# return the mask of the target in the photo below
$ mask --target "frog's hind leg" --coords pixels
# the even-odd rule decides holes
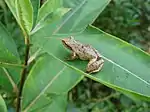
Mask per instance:
[[[86,72],[90,73],[94,73],[100,71],[101,70],[104,63],[104,61],[105,60],[101,59],[90,63],[89,61],[90,64],[87,65]]]
[[[92,64],[95,63],[97,59],[95,58],[94,58],[90,60],[86,68],[86,72],[89,73],[90,71],[94,71],[92,70],[96,67]]]
[[[88,67],[93,63],[97,61],[97,60],[98,59],[94,58],[90,60],[87,66]]]
[[[99,72],[102,68],[104,63],[101,63],[98,68],[88,73],[94,73]]]
[[[74,60],[78,58],[78,57],[75,52],[72,52],[70,57],[69,57],[65,60]]]

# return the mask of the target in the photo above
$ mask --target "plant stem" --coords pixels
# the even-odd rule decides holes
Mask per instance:
[[[17,103],[16,112],[20,112],[21,108],[22,95],[22,91],[23,89],[24,83],[26,79],[27,68],[28,64],[29,52],[30,47],[29,36],[26,35],[25,42],[26,46],[25,51],[24,67],[22,70],[21,74],[21,78],[20,82],[19,91],[17,95]]]

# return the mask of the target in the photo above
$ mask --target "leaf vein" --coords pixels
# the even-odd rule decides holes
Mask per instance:
[[[29,109],[33,106],[40,97],[40,96],[44,94],[44,93],[52,84],[65,69],[67,67],[65,66],[53,77],[52,81],[51,79],[50,81],[47,85],[39,94],[26,108],[25,110],[24,108],[24,112],[27,112],[28,110]]]

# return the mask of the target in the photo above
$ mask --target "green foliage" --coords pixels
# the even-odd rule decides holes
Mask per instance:
[[[44,18],[49,14],[55,11],[56,11],[56,9],[60,8],[62,5],[62,0],[47,0],[42,6],[39,11],[38,21],[39,21],[43,18]]]
[[[5,102],[0,94],[0,112],[7,112],[7,108]]]
[[[37,20],[38,14],[38,10],[40,7],[40,0],[30,0],[32,4],[33,12],[33,23],[32,28],[34,28]]]
[[[150,5],[149,0],[112,0],[110,4],[107,7],[96,20],[94,23],[94,25],[107,32],[116,36],[133,44],[147,51],[150,45],[149,43],[150,39],[150,35],[149,31],[150,27],[149,28],[150,20],[150,14],[149,16],[150,10]]]
[[[150,56],[144,52],[137,48],[119,39],[96,28],[90,25],[108,4],[111,0],[77,0],[79,1],[71,0],[47,0],[40,8],[40,0],[32,1],[34,0],[4,0],[13,14],[17,22],[20,26],[24,37],[29,37],[29,40],[32,45],[30,46],[31,50],[28,62],[28,68],[27,77],[23,88],[22,101],[22,106],[21,110],[24,112],[39,111],[49,112],[54,110],[60,112],[68,110],[73,111],[80,111],[80,109],[76,107],[72,100],[71,104],[67,101],[68,93],[71,90],[78,84],[88,78],[87,82],[92,89],[92,83],[89,82],[92,80],[105,85],[113,89],[121,92],[133,99],[141,99],[149,101],[150,99],[150,92],[149,88],[150,84],[149,79],[150,72],[149,71],[149,66]],[[0,73],[0,88],[11,94],[14,91],[17,96],[20,73],[20,69],[24,69],[19,60],[24,58],[18,53],[17,48],[11,36],[3,25],[0,25],[0,36],[3,40],[0,45],[0,62],[1,66]],[[83,43],[90,44],[100,52],[105,62],[103,69],[99,72],[93,75],[85,73],[85,68],[88,62],[79,60],[73,61],[68,61],[64,60],[68,53],[63,47],[60,38],[68,37],[69,36],[74,36],[75,38]],[[82,99],[86,99],[86,95],[90,98],[90,92],[83,88],[79,91],[79,95],[83,95],[80,98],[88,104],[80,105],[82,111],[87,111],[91,110],[93,112],[100,111],[100,109],[115,111],[115,101],[107,100],[110,98],[114,98],[118,99],[119,94],[114,92],[104,99],[98,99],[99,96],[95,99],[96,103],[92,103],[92,100],[88,101]],[[128,106],[133,103],[131,100],[126,98],[120,98],[120,101],[124,107]],[[137,25],[136,16],[131,22],[130,19],[125,21],[124,25],[132,24],[132,26]],[[120,7],[121,1],[111,1]],[[8,24],[6,20],[4,24]],[[82,91],[86,91],[84,95]],[[70,106],[67,108],[68,103]],[[68,95],[74,95],[73,93]],[[117,107],[121,109],[123,107]],[[132,14],[133,12],[128,11]],[[70,102],[71,98],[69,98]]]
[[[59,8],[57,9],[53,12],[51,12],[45,16],[40,20],[32,31],[32,34],[38,30],[44,27],[50,23],[52,23],[58,19],[60,18],[71,9],[67,8]]]
[[[19,22],[21,29],[22,27],[23,32],[29,34],[30,30],[31,31],[33,23],[33,12],[32,5],[30,1],[31,0],[17,0],[15,1],[16,3],[16,7],[17,13],[16,11],[17,18],[18,24]]]
[[[66,66],[57,60],[53,59],[55,58],[51,56],[46,55],[48,56],[42,56],[36,63],[32,68],[26,81],[24,88],[23,97],[24,97],[23,102],[23,110],[26,111],[32,111],[40,107],[43,108],[44,106],[44,110],[47,111],[51,108],[61,112],[60,109],[64,110],[66,106],[67,93],[74,84],[74,82],[78,83],[83,77],[78,72],[73,78],[72,75],[74,72],[75,71],[71,69],[66,67]],[[58,103],[57,100],[59,98],[64,99],[62,100],[58,100]],[[69,80],[66,80],[66,76],[67,78]],[[63,85],[63,87],[61,86],[59,85]],[[49,98],[53,97],[52,98],[52,99]],[[49,71],[52,70],[51,72]],[[62,107],[63,104],[63,109]],[[45,106],[46,104],[46,108]]]
[[[0,57],[0,61],[3,62],[10,63],[8,62],[14,63],[18,63],[20,59],[19,58],[18,52],[17,51],[16,46],[13,40],[10,36],[10,35],[1,23],[0,24],[0,29],[1,33],[0,40],[1,38],[0,45],[0,50],[1,56]]]
[[[102,71],[92,76],[93,75],[89,75],[83,74],[90,78],[94,80],[102,83],[110,87],[130,94],[135,93],[140,95],[141,96],[140,94],[147,96],[143,99],[145,99],[149,100],[149,79],[148,81],[149,73],[149,67],[147,62],[149,62],[149,55],[145,54],[143,54],[143,52],[136,48],[122,41],[117,39],[110,35],[91,27],[88,28],[83,32],[79,34],[75,35],[76,34],[72,35],[78,40],[85,43],[88,43],[93,46],[99,51],[101,51],[101,55],[102,53],[104,60],[105,58],[105,63],[104,67]],[[79,72],[85,71],[84,67],[88,64],[81,61],[79,62],[77,61],[73,63],[71,62],[65,62],[64,59],[67,55],[65,51],[66,50],[62,48],[61,44],[62,43],[55,38],[59,38],[62,36],[58,36],[54,38],[49,37],[43,38],[41,41],[40,37],[44,37],[43,34],[38,34],[38,36],[32,36],[32,41],[37,43],[41,49],[42,49],[50,55],[54,57],[58,60],[65,63],[69,66],[76,70],[83,70]],[[137,88],[137,84],[143,85],[141,89]],[[143,76],[143,71],[138,67],[141,66],[145,73]],[[44,34],[48,34],[50,32],[47,32],[43,30]],[[131,87],[131,81],[135,81],[134,82]],[[57,47],[57,50],[53,49]],[[61,51],[64,51],[60,54],[60,53]],[[129,64],[128,62],[133,62]],[[68,36],[67,34],[66,37]],[[109,75],[112,74],[114,75]]]

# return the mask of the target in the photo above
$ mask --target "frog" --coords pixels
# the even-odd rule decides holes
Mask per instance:
[[[74,60],[76,59],[87,60],[89,61],[86,68],[85,72],[90,74],[93,73],[99,72],[102,68],[104,64],[104,60],[102,59],[102,55],[94,48],[90,45],[88,44],[84,44],[76,40],[75,40],[73,36],[72,36],[65,38],[61,39],[62,43],[63,44],[65,48],[69,49],[71,52],[71,56],[66,59],[69,60]]]

